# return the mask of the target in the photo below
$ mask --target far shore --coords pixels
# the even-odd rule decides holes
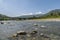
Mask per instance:
[[[7,22],[12,21],[60,21],[60,18],[48,18],[44,19],[36,19],[24,20],[1,20],[4,21],[9,21]]]
[[[49,18],[45,19],[37,19],[25,20],[23,21],[60,21],[60,18]]]

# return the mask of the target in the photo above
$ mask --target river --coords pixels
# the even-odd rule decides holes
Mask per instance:
[[[8,37],[14,34],[18,31],[23,31],[21,30],[25,31],[30,32],[33,30],[37,30],[35,29],[36,27],[38,31],[39,29],[41,34],[41,31],[43,33],[50,34],[54,34],[60,36],[60,21],[2,21],[6,24],[0,24],[0,39],[4,40]],[[34,26],[34,24],[37,24],[39,26]],[[43,26],[45,27],[40,27]],[[0,20],[0,22],[1,22],[1,21]]]

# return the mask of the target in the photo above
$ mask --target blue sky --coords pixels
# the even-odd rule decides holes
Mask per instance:
[[[56,9],[60,9],[60,0],[0,0],[0,14],[2,14],[10,16],[17,16],[26,15],[31,14],[29,15],[34,14],[38,14],[45,13],[51,10]]]

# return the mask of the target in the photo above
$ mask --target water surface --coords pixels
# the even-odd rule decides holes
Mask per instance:
[[[31,32],[33,30],[37,30],[34,28],[38,28],[39,32],[42,33],[40,32],[48,34],[54,34],[60,36],[60,22],[58,21],[5,21],[4,20],[5,24],[0,24],[0,39],[4,39],[4,40],[9,36],[13,35],[14,34],[18,31],[25,30],[23,31]],[[46,27],[45,28],[41,28],[42,25]],[[34,24],[38,24],[38,26],[34,26]],[[9,22],[11,23],[8,23]]]

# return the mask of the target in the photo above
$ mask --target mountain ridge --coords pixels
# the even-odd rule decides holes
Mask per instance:
[[[11,17],[4,15],[0,14],[0,20],[14,20],[19,19],[17,20],[26,19],[35,19],[48,18],[60,18],[60,9],[54,9],[56,10],[52,10],[47,13],[43,14],[30,15],[26,15],[15,17]]]

